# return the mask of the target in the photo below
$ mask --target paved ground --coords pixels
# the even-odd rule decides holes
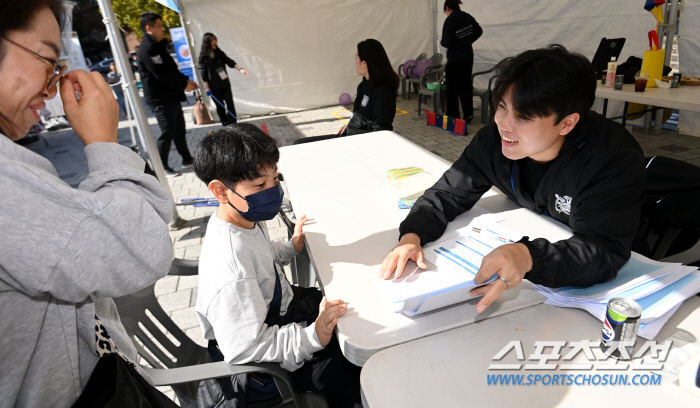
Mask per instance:
[[[411,100],[398,99],[394,130],[400,135],[449,161],[455,161],[470,141],[474,133],[480,128],[478,110],[472,125],[468,126],[469,136],[463,137],[425,124],[425,115],[417,116],[418,103],[415,94]],[[266,124],[271,135],[283,146],[288,145],[297,138],[333,133],[352,115],[340,105],[288,114],[242,119],[257,125]],[[56,167],[62,179],[75,187],[87,176],[87,163],[80,140],[71,129],[43,134],[43,140],[30,144],[28,148],[48,158]],[[194,311],[198,282],[196,277],[165,277],[156,284],[156,293],[163,308],[182,329],[194,340],[200,344],[205,345]],[[700,138],[664,131],[660,134],[649,134],[640,129],[633,129],[632,133],[639,142],[647,156],[660,155],[677,158],[700,167]],[[188,221],[183,228],[171,233],[177,258],[198,259],[209,216],[217,207],[179,207],[179,216]],[[170,186],[175,199],[189,197],[211,197],[210,193],[204,184],[196,178],[192,170],[182,170],[182,176],[170,179]],[[209,131],[218,128],[219,124],[199,126],[193,125],[191,113],[193,101],[190,97],[190,104],[184,107],[188,130],[187,135],[190,150],[194,151],[197,144]],[[266,225],[272,239],[286,239],[287,233],[277,217]],[[124,121],[120,123],[119,142],[130,147],[131,141],[128,122]],[[181,159],[173,148],[170,158],[170,167],[180,169]],[[149,112],[151,127],[155,136],[160,133],[153,117]]]

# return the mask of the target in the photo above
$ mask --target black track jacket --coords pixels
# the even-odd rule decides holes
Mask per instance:
[[[595,112],[589,112],[567,136],[558,156],[553,161],[537,187],[533,198],[521,189],[521,162],[508,159],[502,154],[500,136],[494,123],[480,129],[461,156],[433,187],[427,190],[418,200],[407,217],[400,225],[400,235],[412,232],[419,236],[423,245],[440,237],[446,228],[447,223],[469,209],[493,186],[520,205],[538,213],[544,213],[573,229],[574,235],[569,239],[553,243],[543,239],[529,240],[526,236],[521,242],[528,247],[533,261],[533,269],[524,277],[534,283],[550,287],[575,286],[586,287],[613,279],[629,258],[633,241],[639,225],[645,184],[645,163],[641,148],[633,137],[620,124],[604,118]]]
[[[138,50],[138,63],[140,76],[143,86],[144,94],[146,103],[151,106],[177,104],[186,100],[184,91],[190,78],[180,72],[176,63],[167,51],[165,46],[167,40],[162,40],[159,44],[151,34],[145,34]]]

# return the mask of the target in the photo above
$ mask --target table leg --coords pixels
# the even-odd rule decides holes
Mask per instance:
[[[621,123],[623,127],[626,125],[627,115],[628,108],[629,106],[629,102],[625,101],[623,110],[622,123]]]
[[[607,117],[607,111],[608,99],[606,98],[604,98],[603,107],[602,115],[603,117]]]
[[[662,127],[663,113],[664,109],[663,108],[656,110],[655,123],[654,134],[661,134],[662,132]]]

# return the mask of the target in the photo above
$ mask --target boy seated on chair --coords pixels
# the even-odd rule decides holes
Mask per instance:
[[[194,166],[195,172],[221,204],[209,220],[199,261],[199,283],[196,312],[206,339],[210,340],[210,352],[216,353],[216,341],[224,360],[231,365],[258,362],[280,363],[281,367],[291,372],[297,391],[325,392],[334,406],[351,406],[360,402],[359,379],[360,368],[348,362],[343,356],[333,332],[339,318],[346,312],[347,307],[342,300],[326,300],[318,289],[293,286],[286,279],[282,266],[303,249],[305,216],[298,221],[291,242],[270,241],[260,223],[274,218],[281,209],[283,191],[279,186],[277,167],[279,152],[275,140],[254,125],[243,123],[230,125],[209,133],[197,147]]]
[[[525,279],[548,287],[589,286],[614,279],[618,271],[629,259],[639,227],[645,184],[645,164],[641,148],[631,134],[621,125],[590,110],[595,98],[596,78],[592,65],[584,56],[569,52],[563,46],[551,45],[546,48],[527,51],[498,63],[494,92],[495,122],[479,130],[461,156],[433,187],[424,192],[400,226],[400,242],[386,257],[379,273],[383,279],[401,275],[408,259],[416,261],[419,267],[426,268],[421,246],[437,239],[443,234],[448,223],[473,206],[493,186],[521,206],[552,218],[574,230],[571,238],[556,242],[525,237],[519,242],[498,247],[484,258],[475,280],[480,284],[495,275],[499,277],[493,284],[472,290],[472,296],[484,295],[477,305],[477,311],[482,312],[507,289],[515,288]]]

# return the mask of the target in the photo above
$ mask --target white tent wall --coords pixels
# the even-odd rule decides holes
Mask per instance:
[[[700,77],[700,4],[686,0],[682,2],[678,40],[679,52],[679,64],[682,75]],[[679,117],[678,129],[680,133],[700,136],[700,114],[691,112],[681,111]],[[700,88],[698,92],[700,96]]]
[[[383,44],[394,68],[423,52],[429,53],[431,49],[431,0],[342,0],[338,1],[316,0],[276,0],[256,1],[234,0],[180,0],[188,30],[198,56],[202,35],[209,31],[217,35],[219,47],[251,74],[247,78],[234,71],[229,73],[237,112],[241,114],[258,115],[274,112],[281,113],[337,104],[341,93],[354,95],[361,78],[356,74],[354,60],[357,42],[373,37]]]

